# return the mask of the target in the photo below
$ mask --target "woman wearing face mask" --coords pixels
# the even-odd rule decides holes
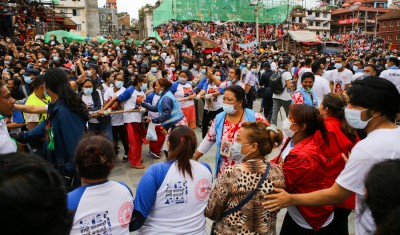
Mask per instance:
[[[219,177],[215,186],[211,192],[207,207],[205,211],[205,215],[214,221],[215,225],[212,229],[214,234],[248,234],[252,233],[269,235],[276,234],[276,228],[277,212],[270,212],[263,208],[262,203],[262,196],[273,193],[273,188],[285,188],[285,180],[283,172],[279,165],[269,163],[266,157],[274,148],[282,143],[283,136],[282,132],[273,127],[269,127],[264,123],[259,121],[257,122],[244,122],[238,132],[237,138],[231,150],[242,158],[242,163],[232,166],[227,167],[220,177]],[[245,200],[254,189],[256,193],[247,200]],[[225,211],[232,211],[231,213]]]
[[[104,95],[104,92],[108,90],[108,89],[113,87],[115,72],[112,73],[105,71],[103,73],[103,79],[105,82],[101,84],[102,86],[102,92]]]
[[[293,94],[292,97],[292,103],[295,104],[304,104],[309,105],[314,107],[318,107],[318,102],[317,97],[312,89],[312,88],[314,84],[315,78],[314,74],[310,72],[307,72],[303,74],[301,78],[301,82],[302,86],[298,88],[297,89]]]
[[[255,98],[255,96],[254,94],[257,87],[255,86],[259,86],[259,76],[257,68],[257,64],[258,63],[254,62],[252,63],[251,64],[250,71],[248,72],[244,78],[244,83],[250,85],[250,89],[249,92],[246,93],[246,97],[248,104],[247,103],[247,108],[252,109],[253,107],[253,102]]]
[[[127,112],[123,114],[123,118],[126,128],[129,146],[128,159],[130,163],[130,168],[141,169],[146,168],[141,163],[142,159],[141,155],[142,147],[146,134],[142,118],[142,112]],[[132,82],[132,86],[128,88],[121,94],[115,97],[107,103],[104,107],[99,113],[100,115],[104,115],[105,111],[114,106],[115,103],[123,103],[124,110],[140,109],[140,105],[146,97],[145,93],[144,93],[147,88],[147,80],[144,75],[140,75],[137,79]]]
[[[286,191],[294,193],[304,193],[326,188],[330,186],[325,176],[326,163],[326,159],[320,147],[313,137],[318,130],[325,141],[327,134],[322,117],[316,108],[303,104],[294,104],[290,106],[289,117],[282,123],[282,130],[288,138],[283,146],[279,156],[270,161],[272,162],[281,165],[285,175],[286,187]],[[280,235],[293,234],[312,234],[316,231],[320,234],[332,234],[333,228],[332,224],[333,216],[333,206],[310,207],[298,206],[299,207],[292,206],[288,208],[282,227]]]
[[[214,71],[213,75],[210,68],[208,68],[207,79],[203,86],[201,90],[196,97],[196,99],[200,99],[200,97],[204,96],[205,102],[204,110],[202,118],[202,138],[204,139],[207,134],[209,126],[211,125],[211,121],[215,118],[217,114],[221,113],[223,110],[222,106],[223,104],[222,98],[223,89],[219,88],[221,77],[220,71]]]
[[[88,120],[88,130],[95,133],[100,133],[104,134],[112,142],[111,117],[100,117],[96,114],[102,107],[104,103],[103,97],[100,91],[96,90],[93,80],[88,78],[84,82],[82,86],[82,92],[79,93],[79,95],[87,107],[89,113],[92,117]]]
[[[328,133],[328,142],[324,141],[321,134],[318,131],[315,135],[315,140],[321,147],[322,152],[327,160],[326,171],[325,169],[326,179],[330,186],[334,184],[337,177],[344,168],[346,163],[342,156],[343,153],[348,154],[359,140],[356,131],[348,125],[344,115],[344,108],[347,104],[345,97],[342,94],[330,93],[325,95],[319,107],[319,112],[324,118],[324,123]],[[355,195],[353,194],[342,203],[335,206],[334,215],[334,219],[331,224],[334,228],[334,234],[341,235],[349,235],[348,226],[348,217],[351,211],[354,210],[355,204]]]
[[[230,86],[225,89],[223,97],[223,112],[217,115],[213,121],[207,134],[198,148],[194,156],[194,159],[198,159],[210,150],[214,143],[217,143],[216,158],[216,168],[215,172],[217,177],[221,174],[227,166],[235,165],[241,162],[241,157],[232,152],[232,146],[236,140],[238,131],[242,122],[248,122],[261,121],[269,125],[265,118],[260,114],[249,109],[245,109],[245,92],[243,88],[239,86]]]
[[[124,124],[123,114],[112,114],[111,117],[112,132],[113,140],[113,144],[115,153],[118,154],[118,140],[121,140],[124,148],[124,153],[123,160],[125,163],[128,159],[128,155],[129,147],[126,132],[126,128]],[[114,76],[114,86],[106,90],[104,94],[104,99],[105,105],[115,97],[120,95],[127,89],[123,85],[123,74],[116,73],[112,76]],[[111,108],[114,110],[122,110],[122,107],[119,105],[115,105]]]
[[[161,124],[161,128],[159,128],[161,132],[171,132],[176,126],[187,125],[187,121],[180,107],[179,101],[175,97],[170,90],[171,84],[167,79],[161,78],[155,82],[154,89],[156,94],[160,96],[160,98],[155,106],[145,102],[140,105],[152,112],[158,112],[158,117],[150,118],[152,117],[145,117],[146,122],[150,123],[151,122],[155,124]],[[163,149],[166,150],[166,148]]]
[[[188,82],[189,78],[189,72],[185,71],[180,71],[178,81],[172,84],[170,91],[180,103],[180,106],[183,113],[188,122],[188,126],[193,129],[196,128],[196,118],[194,102],[193,100],[196,98],[196,95],[191,84]]]

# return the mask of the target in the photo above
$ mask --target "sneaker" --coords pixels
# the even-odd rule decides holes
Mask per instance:
[[[161,155],[159,154],[157,154],[151,151],[149,151],[149,155],[150,155],[158,159],[161,159]]]
[[[124,155],[122,159],[122,162],[125,163],[128,161],[128,156],[126,155]]]

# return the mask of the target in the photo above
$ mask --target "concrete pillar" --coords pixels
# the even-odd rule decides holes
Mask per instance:
[[[100,33],[100,29],[98,5],[98,0],[86,0],[86,19],[85,21],[87,32],[86,32],[88,37],[92,37],[97,35]]]

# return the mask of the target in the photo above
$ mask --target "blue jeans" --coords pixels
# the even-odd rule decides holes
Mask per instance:
[[[280,110],[283,105],[283,107],[287,116],[289,115],[289,108],[291,104],[291,100],[287,100],[287,101],[279,99],[273,98],[273,109],[272,113],[271,124],[277,126],[277,117]]]

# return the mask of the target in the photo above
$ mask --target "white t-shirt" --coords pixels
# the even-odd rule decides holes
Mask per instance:
[[[176,92],[174,94],[175,97],[179,100],[187,97],[193,94],[194,93],[193,90],[192,86],[189,82],[185,82],[187,83],[183,85],[182,84],[178,82],[178,84]],[[192,100],[186,100],[188,101],[179,102],[181,108],[186,108],[194,105],[194,101]]]
[[[127,88],[123,93],[118,96],[118,101],[123,103],[124,110],[139,109],[141,106],[139,102],[140,100],[144,101],[146,97],[145,92],[136,90],[134,86],[130,86],[132,87]],[[141,123],[142,121],[142,113],[140,112],[132,112],[128,113],[124,113],[123,115],[124,123]]]
[[[17,151],[17,147],[15,142],[11,139],[9,133],[7,129],[6,123],[4,119],[3,119],[1,120],[0,121],[0,154],[4,154],[16,152]]]
[[[161,97],[160,95],[154,94],[151,105],[154,106],[156,106],[158,102]],[[153,112],[149,111],[148,114],[148,116],[152,119],[159,117],[160,113],[156,112]]]
[[[221,93],[220,95],[216,97],[214,96],[211,98],[213,102],[213,108],[209,107],[208,102],[205,102],[205,104],[204,109],[210,111],[216,111],[223,107],[223,96]],[[207,87],[206,90],[205,88],[206,94],[211,94],[219,91],[219,87],[213,83],[211,84],[206,83]]]
[[[204,213],[208,200],[212,185],[212,175],[211,170],[207,164],[203,164],[194,160],[190,160],[193,178],[191,178],[186,172],[185,177],[179,169],[176,162],[169,162],[153,164],[146,172],[139,183],[136,193],[134,205],[136,211],[137,209],[141,214],[147,218],[142,227],[137,232],[138,235],[142,234],[151,235],[165,234],[169,235],[182,234],[187,234],[206,235],[206,219]]]
[[[365,188],[364,183],[367,174],[373,165],[388,159],[400,159],[400,128],[394,129],[379,129],[369,133],[367,137],[356,144],[352,150],[349,160],[341,173],[335,181],[342,187],[348,190],[356,193],[356,206],[355,235],[364,235],[369,234],[368,231],[375,232],[375,224],[370,210],[366,207],[364,212],[362,212],[365,196]]]
[[[94,107],[94,103],[92,97],[92,95],[87,96],[84,94],[82,94],[82,100],[87,106],[92,108]],[[88,122],[91,123],[99,123],[98,119],[96,118],[90,118]],[[101,107],[103,107],[103,99],[101,97],[102,96],[99,90],[94,91],[97,92],[98,92],[100,97],[101,104]],[[99,111],[90,111],[89,109],[89,114],[95,113]]]
[[[129,235],[129,224],[131,220],[131,216],[133,211],[133,197],[129,188],[125,185],[121,183],[113,181],[106,181],[106,182],[98,184],[83,186],[76,189],[68,194],[68,208],[72,211],[76,211],[72,228],[70,235],[103,234],[120,234]]]
[[[281,78],[282,83],[282,87],[285,87],[284,91],[280,94],[273,94],[273,98],[282,100],[287,101],[291,100],[291,94],[288,88],[287,89],[286,81],[291,81],[292,79],[292,77],[289,71],[285,71],[282,75],[282,80]]]
[[[325,95],[329,93],[330,93],[330,89],[329,82],[324,78],[318,75],[315,75],[315,79],[314,84],[312,88],[316,96],[318,102],[320,105],[322,101],[324,96]]]
[[[400,69],[389,69],[382,72],[379,77],[383,78],[393,83],[396,87],[400,94]]]
[[[340,93],[344,91],[345,87],[345,85],[350,84],[352,80],[353,74],[350,70],[346,69],[345,68],[342,72],[338,72],[338,71],[336,68],[335,70],[329,71],[326,72],[324,76],[328,81],[333,82],[333,92],[336,93]]]
[[[352,81],[354,81],[363,77],[364,73],[362,72],[358,72],[360,73],[355,73],[352,77]]]
[[[277,71],[277,64],[274,62],[272,62],[270,63],[271,69],[274,73],[275,72]]]
[[[111,87],[105,91],[104,96],[104,101],[109,101],[116,96],[118,96],[123,93],[126,89],[125,87],[121,87],[117,92],[114,92],[114,88],[112,87]],[[124,125],[123,114],[112,114],[111,117],[111,122],[112,126],[119,126]]]
[[[301,82],[301,78],[304,73],[308,72],[312,72],[311,68],[302,67],[299,71],[298,73],[297,88],[298,88],[302,86]]]

